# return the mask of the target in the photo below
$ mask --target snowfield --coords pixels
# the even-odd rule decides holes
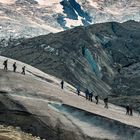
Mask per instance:
[[[10,71],[6,72],[2,70],[0,70],[0,99],[2,103],[12,113],[6,115],[11,121],[8,119],[4,120],[4,113],[0,116],[0,121],[7,123],[11,123],[14,122],[14,125],[19,125],[22,129],[28,131],[27,127],[26,122],[29,124],[35,122],[33,116],[40,120],[35,123],[34,126],[35,129],[31,128],[30,132],[34,133],[44,138],[50,139],[49,134],[48,136],[47,131],[51,131],[50,129],[54,129],[59,126],[60,131],[63,127],[63,134],[66,131],[72,131],[74,135],[75,139],[80,140],[83,136],[87,136],[93,138],[98,138],[103,139],[105,138],[113,140],[138,140],[140,127],[139,114],[135,113],[133,117],[127,116],[125,114],[125,109],[121,107],[109,104],[109,109],[104,109],[104,105],[102,101],[100,101],[99,105],[95,105],[95,101],[91,102],[87,101],[81,96],[77,96],[75,93],[75,88],[70,85],[66,82],[64,90],[61,89],[59,84],[61,80],[45,73],[35,68],[21,62],[9,59],[8,66],[9,70],[12,70],[12,64],[16,61],[18,66],[17,73],[14,73]],[[23,116],[25,117],[25,113],[32,113],[32,117],[24,119],[24,124],[20,121]],[[26,66],[27,72],[25,76],[20,74],[22,66]],[[3,68],[2,63],[7,58],[0,56],[0,69],[4,69]],[[47,125],[47,127],[51,127],[44,133],[42,133],[42,127],[45,127],[44,125]],[[20,117],[20,119],[11,118],[10,116],[16,116],[16,118]],[[70,136],[68,134],[66,139],[70,140]],[[14,111],[20,111],[18,116],[15,115],[18,114]],[[42,122],[40,125],[40,121],[45,123],[43,126]],[[83,97],[85,95],[82,93]],[[52,134],[54,137],[56,135]],[[28,115],[26,114],[26,118]],[[23,111],[24,115],[22,113]]]

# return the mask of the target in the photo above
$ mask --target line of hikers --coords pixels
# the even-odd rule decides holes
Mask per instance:
[[[5,69],[3,70],[8,71],[8,59],[7,59],[3,62],[4,68]],[[16,72],[17,68],[17,65],[15,61],[13,64],[13,72]],[[23,66],[22,69],[22,70],[21,74],[25,75],[25,70],[26,72],[25,68],[27,67]]]
[[[85,96],[86,100],[88,100],[92,102],[93,100],[93,94],[91,91],[90,93],[88,89],[86,89],[85,92]],[[126,108],[126,115],[134,116],[133,115],[133,111],[131,106],[129,105],[127,105]],[[3,62],[4,67],[4,71],[5,69],[7,72],[8,68],[8,59],[7,59]],[[108,98],[107,96],[104,100],[104,104],[105,104],[104,108],[108,108]],[[17,65],[15,61],[13,64],[13,72],[16,72],[17,68]],[[77,87],[76,91],[78,96],[79,96],[81,91],[80,88],[81,87]],[[99,102],[99,95],[97,95],[95,96],[96,104],[100,103]],[[62,80],[60,84],[61,84],[61,89],[64,89],[64,80]],[[22,72],[21,72],[24,76],[25,74],[25,66],[22,67]]]
[[[93,92],[89,92],[88,88],[87,90],[86,88],[85,93],[86,100],[88,100],[92,102],[93,100]],[[104,104],[105,104],[104,108],[108,108],[108,97],[107,97],[105,98],[104,99]],[[99,102],[99,95],[97,95],[95,96],[96,104],[100,103]]]
[[[92,102],[93,100],[93,94],[91,91],[90,93],[88,89],[86,89],[84,93],[85,93],[85,97],[87,101],[88,100]],[[133,111],[132,106],[128,105],[126,107],[126,115],[134,116],[133,115]],[[107,98],[104,98],[104,101],[103,99],[105,106],[103,107],[108,109],[108,97],[105,97]],[[77,86],[76,92],[79,97],[81,91],[79,86],[78,88]],[[97,95],[95,96],[96,104],[100,103],[99,102],[99,95]],[[64,89],[64,80],[62,80],[60,84],[61,84],[61,89]]]
[[[90,93],[88,89],[86,89],[85,92],[85,96],[86,100],[88,100],[92,102],[93,100],[93,94],[91,91]],[[108,98],[107,96],[104,100],[105,106],[103,107],[108,108]],[[76,90],[77,95],[79,96],[81,91],[79,85]],[[96,104],[100,103],[99,102],[99,95],[97,95],[95,96]],[[60,83],[61,87],[61,89],[64,89],[64,81],[63,79]]]

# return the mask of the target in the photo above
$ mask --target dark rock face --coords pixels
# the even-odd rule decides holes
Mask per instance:
[[[88,22],[91,23],[92,21],[92,19],[87,12],[83,11],[80,4],[79,4],[74,0],[67,0],[69,1],[65,0],[59,3],[63,6],[64,13],[68,16],[67,17],[70,19],[78,20],[78,16],[82,17],[83,18]]]
[[[98,24],[87,27],[78,27],[74,29],[59,33],[55,34],[50,34],[45,36],[41,36],[25,40],[20,42],[16,41],[13,44],[6,47],[1,47],[1,54],[27,63],[32,65],[48,73],[65,80],[71,84],[75,86],[81,86],[82,89],[88,88],[103,97],[107,95],[111,95],[110,100],[115,103],[120,105],[124,105],[127,103],[132,103],[136,109],[140,109],[140,103],[133,99],[139,98],[140,85],[139,80],[140,82],[140,46],[139,48],[140,40],[140,23],[132,21],[129,21],[121,24],[114,22],[110,23]],[[82,50],[83,47],[86,50]]]

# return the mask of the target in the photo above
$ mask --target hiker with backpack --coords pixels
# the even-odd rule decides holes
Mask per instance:
[[[65,88],[64,87],[64,82],[63,79],[60,83],[61,85],[61,89]]]
[[[16,72],[17,66],[16,67],[16,62],[14,62],[13,67],[13,72]]]
[[[108,98],[107,96],[104,100],[105,106],[103,107],[108,109]]]
[[[99,95],[97,95],[95,96],[96,104],[98,104],[99,100]]]
[[[4,71],[5,69],[7,72],[8,68],[8,59],[6,59],[3,63],[4,67]]]

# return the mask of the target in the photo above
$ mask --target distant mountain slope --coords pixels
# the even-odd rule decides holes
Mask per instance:
[[[18,38],[21,37],[31,37],[46,34],[51,32],[55,33],[60,31],[69,29],[78,26],[82,25],[86,26],[94,23],[98,23],[110,21],[117,21],[121,22],[129,20],[134,20],[139,21],[140,19],[139,11],[140,7],[140,1],[136,0],[116,0],[118,1],[112,0],[76,0],[52,0],[50,1],[44,0],[0,0],[0,29],[1,33],[0,38],[8,38],[11,36]]]

